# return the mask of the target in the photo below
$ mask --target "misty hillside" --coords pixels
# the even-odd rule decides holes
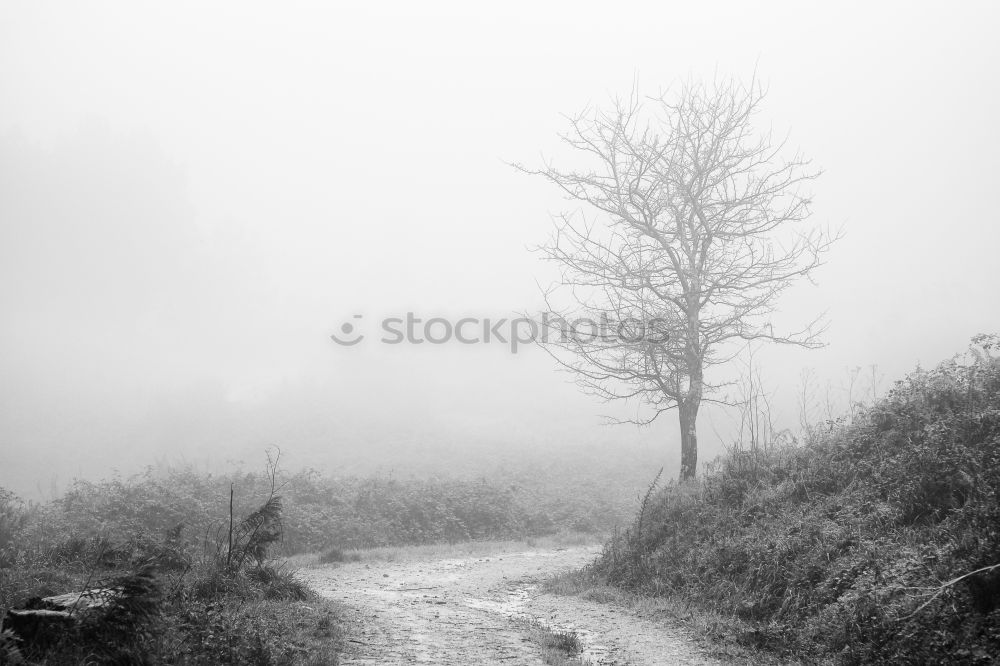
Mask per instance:
[[[800,446],[780,445],[734,450],[696,484],[669,485],[648,495],[631,527],[606,545],[602,556],[587,572],[596,580],[655,596],[677,596],[728,619],[709,629],[712,633],[789,658],[813,660],[833,659],[838,663],[994,663],[1000,651],[1000,357],[1000,338],[983,335],[972,352],[897,381],[887,397],[866,408],[853,419],[816,424]]]

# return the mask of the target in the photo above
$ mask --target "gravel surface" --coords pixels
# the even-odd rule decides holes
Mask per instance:
[[[528,623],[539,622],[555,630],[575,630],[584,646],[583,663],[653,665],[712,664],[680,628],[640,617],[626,608],[540,592],[538,584],[541,577],[583,565],[598,553],[597,546],[530,550],[480,557],[394,562],[364,562],[306,568],[300,573],[319,594],[342,603],[348,610],[352,627],[343,664],[397,664],[420,663],[448,665],[510,664],[544,664],[539,647],[528,638]]]

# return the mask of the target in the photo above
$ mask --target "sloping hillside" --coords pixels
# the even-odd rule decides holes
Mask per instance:
[[[738,641],[799,658],[853,663],[891,660],[896,663],[993,663],[1000,651],[1000,358],[993,358],[1000,346],[997,336],[980,336],[968,355],[944,362],[932,371],[917,371],[895,385],[890,394],[849,423],[827,423],[798,446],[732,454],[696,483],[670,486],[650,494],[633,526],[610,541],[590,575],[639,593],[679,597],[735,619],[719,631]]]

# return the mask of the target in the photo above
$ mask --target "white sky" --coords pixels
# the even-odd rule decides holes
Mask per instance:
[[[595,427],[608,408],[579,393],[538,349],[512,356],[500,347],[338,348],[325,337],[356,312],[374,320],[412,310],[424,315],[500,317],[539,306],[536,284],[548,271],[527,249],[547,238],[550,215],[566,206],[555,191],[512,170],[505,161],[535,162],[555,151],[564,115],[628,90],[635,76],[649,93],[690,76],[759,74],[771,87],[761,116],[826,171],[815,189],[814,221],[847,230],[814,287],[799,288],[782,303],[782,318],[795,323],[826,310],[832,323],[822,351],[769,350],[760,356],[782,418],[795,422],[794,393],[801,367],[815,367],[821,382],[844,383],[846,367],[877,363],[888,384],[920,362],[928,366],[962,349],[973,334],[999,330],[996,189],[1000,155],[1000,51],[995,4],[830,3],[828,9],[802,3],[480,3],[0,3],[0,450],[0,484],[28,494],[115,466],[127,471],[158,459],[258,461],[263,444],[280,443],[294,464],[344,470],[370,462],[409,465],[404,453],[443,442],[476,450],[564,445],[587,438],[630,447],[661,446],[666,465],[677,465],[674,418],[646,431]],[[702,424],[703,460],[720,451],[712,423]]]

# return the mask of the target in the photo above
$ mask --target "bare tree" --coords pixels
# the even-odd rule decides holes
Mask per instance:
[[[820,316],[796,332],[776,332],[769,319],[779,296],[799,278],[808,278],[838,236],[806,225],[810,202],[801,187],[818,176],[801,156],[782,159],[783,143],[756,132],[751,122],[766,92],[757,82],[746,86],[732,80],[710,84],[688,83],[676,93],[643,100],[635,90],[627,99],[614,99],[609,109],[592,109],[569,119],[570,129],[560,138],[590,163],[581,170],[564,170],[547,163],[543,169],[517,168],[551,181],[571,199],[587,204],[598,218],[588,221],[583,213],[557,215],[553,240],[542,248],[545,257],[561,266],[562,281],[545,292],[548,312],[544,318],[546,347],[586,390],[606,399],[637,399],[652,409],[628,422],[647,424],[669,409],[678,408],[681,437],[681,479],[693,478],[697,467],[697,419],[700,407],[718,387],[705,380],[705,369],[730,359],[734,347],[757,339],[814,348],[823,327]],[[560,285],[572,293],[572,306],[555,306],[551,300]],[[592,322],[587,332],[581,332],[580,315]],[[547,335],[558,326],[559,336]]]

